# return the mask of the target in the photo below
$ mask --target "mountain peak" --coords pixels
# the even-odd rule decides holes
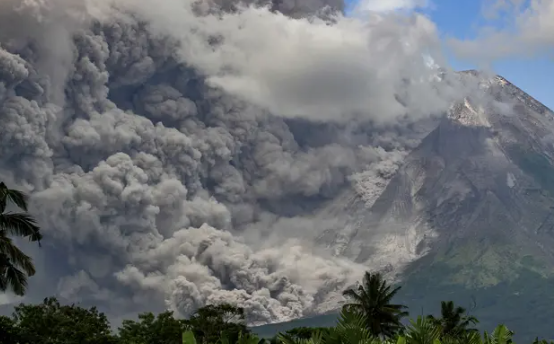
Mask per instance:
[[[548,109],[501,76],[491,76],[475,70],[461,71],[461,75],[483,76],[483,82],[489,86],[481,88],[482,94],[468,97],[453,106],[436,128],[405,159],[392,179],[383,181],[384,191],[371,203],[351,201],[348,207],[342,208],[353,220],[343,227],[350,230],[323,234],[320,239],[334,248],[340,240],[341,252],[359,262],[378,262],[377,253],[401,264],[418,258],[427,248],[431,251],[456,237],[465,237],[467,233],[486,235],[494,233],[501,237],[507,234],[500,227],[513,232],[507,240],[521,236],[518,244],[538,251],[537,242],[553,242],[546,247],[554,247],[554,219],[551,228],[552,234],[536,234],[537,229],[551,214],[550,205],[554,205],[554,139],[554,114]],[[389,240],[404,244],[386,254],[381,252],[383,247],[389,247]],[[547,250],[542,258],[554,262],[554,250]]]
[[[470,69],[456,74],[462,78],[476,78],[480,87],[461,102],[452,106],[446,116],[439,121],[417,147],[399,161],[400,168],[373,166],[367,172],[367,179],[378,183],[370,183],[359,192],[345,190],[340,197],[330,202],[321,212],[333,220],[341,219],[336,227],[323,232],[317,240],[335,250],[335,255],[343,255],[367,266],[369,270],[389,272],[403,282],[402,294],[410,308],[428,307],[443,300],[466,302],[475,297],[476,308],[473,312],[486,327],[504,320],[505,314],[513,314],[508,325],[522,335],[528,330],[525,325],[540,318],[550,325],[540,336],[551,336],[553,298],[551,294],[554,278],[554,115],[552,111],[501,76]]]

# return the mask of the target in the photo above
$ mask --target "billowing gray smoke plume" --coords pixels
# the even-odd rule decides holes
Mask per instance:
[[[45,231],[44,248],[33,253],[40,273],[31,280],[29,302],[55,293],[64,300],[95,304],[117,317],[140,311],[170,309],[185,317],[206,303],[235,302],[246,308],[251,323],[281,321],[333,309],[341,301],[340,291],[358,279],[366,266],[355,264],[311,245],[312,239],[334,223],[317,221],[309,214],[353,182],[369,201],[395,171],[406,151],[413,147],[421,136],[410,129],[414,122],[442,114],[460,94],[458,87],[438,85],[437,72],[423,56],[433,56],[438,63],[435,27],[424,16],[376,16],[363,20],[346,18],[339,13],[343,6],[339,1],[275,1],[260,8],[219,1],[164,0],[154,3],[144,0],[44,0],[16,1],[0,0],[0,180],[32,193],[32,211]]]

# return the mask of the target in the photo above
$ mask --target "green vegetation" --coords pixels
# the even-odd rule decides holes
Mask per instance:
[[[62,305],[54,298],[46,298],[41,305],[28,305],[22,304],[16,307],[12,318],[0,317],[0,337],[0,343],[41,344],[59,343],[108,344],[117,343],[116,338],[112,335],[109,322],[106,316],[93,308],[87,309],[71,305]]]
[[[455,307],[452,301],[447,302],[443,301],[441,303],[441,317],[437,318],[430,314],[428,318],[435,327],[440,329],[440,334],[441,338],[450,337],[457,337],[465,333],[478,331],[470,326],[477,324],[478,320],[474,316],[466,315],[466,309],[459,306]]]
[[[516,332],[514,338],[518,341],[526,341],[536,336],[554,338],[552,327],[554,316],[554,293],[554,278],[546,276],[542,273],[537,272],[535,268],[528,268],[522,265],[519,269],[513,269],[511,277],[503,280],[498,279],[498,272],[489,269],[490,275],[497,279],[495,283],[483,284],[479,286],[457,283],[465,269],[449,265],[443,261],[430,262],[411,272],[403,282],[403,287],[397,297],[398,301],[419,312],[430,313],[436,312],[441,301],[446,300],[451,300],[458,304],[471,308],[472,315],[478,318],[480,322],[476,325],[480,330],[493,328],[497,323],[503,323]],[[525,258],[527,262],[532,260]],[[480,272],[485,275],[486,271]]]
[[[35,268],[32,262],[31,258],[14,245],[11,236],[19,236],[29,238],[30,241],[37,241],[40,245],[41,234],[39,228],[33,218],[27,214],[27,196],[23,193],[19,191],[10,189],[2,182],[0,182],[0,291],[6,291],[9,287],[16,295],[24,295],[27,285],[27,277],[35,274]],[[14,205],[25,212],[12,212],[8,210],[9,205]]]
[[[396,304],[391,304],[392,299],[397,293],[400,287],[393,288],[387,284],[380,274],[373,274],[366,272],[364,276],[362,285],[359,285],[357,289],[351,289],[345,290],[343,294],[352,301],[344,306],[345,310],[351,313],[364,314],[364,325],[370,332],[376,336],[386,338],[390,338],[402,328],[401,318],[408,316],[408,312],[404,311],[407,306]]]
[[[112,332],[110,324],[106,316],[93,307],[88,309],[75,305],[62,305],[54,298],[47,298],[41,304],[33,305],[22,304],[16,307],[15,311],[11,317],[0,316],[0,343],[21,344],[56,344],[60,343],[101,344],[164,344],[181,343],[184,332],[191,331],[197,343],[217,343],[223,335],[231,343],[237,343],[240,337],[250,333],[245,324],[244,313],[242,309],[229,305],[212,305],[199,309],[196,314],[187,320],[174,318],[171,312],[164,312],[156,316],[151,313],[144,313],[139,315],[137,320],[124,320],[117,335]]]
[[[408,314],[404,305],[393,303],[393,298],[401,287],[392,287],[378,274],[366,273],[362,284],[356,288],[344,291],[349,300],[343,307],[338,320],[334,326],[326,328],[314,328],[302,327],[290,330],[268,339],[261,339],[245,326],[244,309],[227,304],[202,307],[190,319],[177,319],[168,311],[155,316],[151,313],[140,314],[137,320],[124,320],[117,334],[112,332],[106,316],[93,307],[88,309],[75,305],[61,305],[55,298],[49,298],[37,305],[20,304],[11,317],[0,316],[0,343],[27,344],[60,344],[64,343],[103,344],[289,344],[514,344],[513,333],[504,325],[496,326],[491,333],[481,333],[473,326],[479,322],[463,308],[455,305],[452,301],[441,303],[441,315],[437,317],[431,315],[419,316],[405,325],[399,321]],[[549,344],[535,338],[534,344]]]

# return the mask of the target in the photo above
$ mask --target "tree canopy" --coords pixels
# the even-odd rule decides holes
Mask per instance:
[[[369,331],[375,336],[392,337],[402,326],[401,320],[409,314],[405,311],[406,306],[392,303],[392,300],[401,287],[392,288],[386,281],[380,273],[374,273],[366,272],[364,276],[362,284],[355,288],[348,289],[344,291],[343,295],[351,301],[344,306],[344,310],[360,314],[363,318]]]
[[[11,332],[23,343],[43,344],[62,343],[105,344],[117,343],[116,338],[112,333],[110,325],[106,316],[94,307],[88,309],[74,305],[63,305],[55,298],[47,298],[40,304],[35,305],[21,304],[16,307],[11,319],[3,318],[6,324],[11,321]]]
[[[441,318],[436,318],[432,315],[427,316],[433,324],[441,329],[441,337],[448,337],[457,336],[469,332],[478,331],[470,326],[477,324],[478,320],[474,317],[467,314],[465,308],[458,306],[456,307],[452,301],[441,301]]]

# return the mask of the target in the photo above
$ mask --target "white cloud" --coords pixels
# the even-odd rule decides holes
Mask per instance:
[[[532,0],[527,7],[522,8],[520,0],[503,0],[493,7],[496,11],[502,11],[501,17],[508,20],[504,28],[499,29],[483,27],[477,39],[467,40],[450,39],[449,43],[458,57],[474,60],[478,62],[490,62],[496,59],[512,57],[532,57],[538,54],[548,54],[554,57],[554,0]],[[491,16],[491,12],[486,14]],[[512,6],[508,6],[511,2]]]
[[[361,0],[356,7],[356,12],[364,12],[368,11],[373,12],[390,12],[400,10],[412,10],[418,8],[427,6],[428,2],[427,0]]]
[[[379,120],[389,121],[408,114],[414,115],[441,112],[450,100],[437,93],[434,85],[418,85],[418,90],[406,90],[416,86],[407,84],[405,80],[420,79],[431,73],[422,54],[427,53],[440,60],[440,45],[435,25],[427,17],[417,14],[402,16],[391,14],[374,16],[366,20],[338,16],[333,26],[322,20],[294,19],[270,12],[267,8],[248,8],[236,13],[198,18],[191,13],[189,4],[174,0],[169,0],[153,9],[149,2],[117,1],[118,5],[127,7],[137,12],[163,34],[172,36],[187,45],[182,51],[182,60],[200,69],[209,77],[210,83],[244,99],[285,117],[303,117],[320,120],[346,120],[361,113]],[[422,104],[419,98],[411,98],[398,102],[397,94],[419,94],[421,87],[428,87],[426,103]],[[215,48],[205,44],[205,37],[222,36],[221,44]],[[412,5],[424,3],[417,1]]]

